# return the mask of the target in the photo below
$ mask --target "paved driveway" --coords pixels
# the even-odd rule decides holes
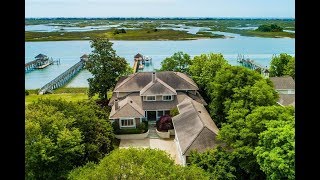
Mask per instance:
[[[178,154],[178,149],[177,151],[176,145],[173,138],[167,139],[156,139],[144,138],[146,139],[138,140],[121,140],[120,143],[119,148],[138,147],[147,148],[149,147],[153,149],[158,149],[163,150],[170,154],[170,155],[174,160],[176,164],[181,164]]]

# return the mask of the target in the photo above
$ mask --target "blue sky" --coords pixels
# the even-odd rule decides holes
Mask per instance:
[[[264,17],[295,18],[295,0],[25,0],[25,16],[28,17]]]

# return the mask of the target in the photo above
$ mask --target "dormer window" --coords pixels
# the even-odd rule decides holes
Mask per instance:
[[[165,101],[172,101],[173,97],[172,99],[172,95],[164,95],[163,97],[162,95],[162,100]]]
[[[156,96],[146,96],[145,100],[148,101],[156,101]]]

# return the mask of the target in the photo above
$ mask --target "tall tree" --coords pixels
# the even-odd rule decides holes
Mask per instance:
[[[106,39],[94,39],[90,41],[91,45],[90,45],[93,50],[91,54],[89,54],[88,62],[86,63],[86,67],[91,73],[94,77],[88,79],[89,85],[89,97],[91,97],[97,93],[99,94],[99,98],[103,100],[107,100],[107,92],[114,87],[118,78],[126,73],[128,64],[125,59],[116,55],[116,51],[112,47],[113,43]]]
[[[106,120],[109,114],[102,109],[92,101],[69,102],[61,100],[49,100],[45,99],[37,102],[26,107],[26,131],[25,146],[26,156],[25,160],[26,164],[26,179],[55,179],[64,178],[66,174],[76,166],[80,166],[90,162],[97,162],[113,150],[114,134],[110,123]]]
[[[98,163],[100,164],[94,164],[90,163],[83,167],[78,168],[72,171],[69,175],[68,179],[135,179],[201,179],[209,179],[208,175],[200,168],[193,166],[188,167],[184,167],[179,165],[175,165],[174,162],[165,151],[152,149],[145,149],[129,148],[127,149],[118,149],[113,151],[107,156]]]
[[[228,113],[228,123],[223,124],[222,128],[219,132],[218,138],[226,143],[233,150],[232,154],[233,153],[238,162],[239,166],[242,171],[246,172],[247,176],[252,177],[257,177],[264,176],[265,173],[262,173],[263,168],[258,164],[256,155],[254,153],[255,149],[258,145],[259,141],[259,134],[267,130],[267,124],[270,122],[291,122],[294,117],[294,109],[291,107],[284,107],[275,105],[273,106],[266,106],[256,107],[251,113],[245,108],[237,108],[231,109]]]
[[[295,78],[295,57],[294,57],[290,59],[289,60],[289,61],[285,67],[284,70],[284,74],[287,75],[291,76],[294,80]]]
[[[235,93],[244,87],[247,87],[247,91],[252,86],[258,81],[263,79],[261,75],[256,72],[243,67],[237,66],[223,66],[220,70],[216,72],[216,76],[209,84],[207,89],[211,100],[209,104],[210,113],[216,123],[218,127],[221,127],[221,123],[226,122],[226,117],[229,110],[230,101],[234,101],[236,97],[234,97]]]
[[[288,75],[286,73],[290,68],[294,67],[291,62],[291,65],[288,65],[289,61],[292,61],[292,59],[293,57],[285,53],[282,53],[278,56],[274,56],[271,61],[270,64],[270,77],[279,77],[284,75]],[[288,70],[287,71],[286,69],[286,65],[287,67]]]
[[[222,180],[223,179],[229,179],[227,180],[238,179],[235,175],[236,169],[233,164],[234,159],[231,153],[227,152],[220,146],[214,149],[210,149],[202,153],[197,153],[196,151],[192,151],[190,154],[190,163],[191,165],[195,165],[203,169],[210,174],[210,179]]]
[[[201,54],[200,56],[196,56],[192,59],[192,63],[189,68],[189,72],[193,80],[198,84],[201,89],[206,90],[209,83],[213,80],[215,76],[217,71],[221,69],[223,66],[227,66],[229,65],[226,59],[225,60],[222,54],[217,54],[211,53],[209,54]]]
[[[273,121],[266,123],[267,130],[266,130],[259,134],[259,141],[258,145],[255,149],[254,153],[257,157],[257,161],[260,166],[261,170],[265,172],[267,176],[267,179],[295,179],[295,140],[294,118],[291,118],[286,121]]]
[[[161,63],[161,67],[160,71],[174,71],[178,72],[187,73],[189,68],[190,63],[191,65],[191,60],[190,55],[187,54],[180,51],[175,53],[170,57],[165,58]]]

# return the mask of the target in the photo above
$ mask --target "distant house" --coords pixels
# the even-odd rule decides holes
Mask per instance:
[[[79,58],[83,61],[88,61],[88,57],[90,57],[86,54],[84,54]]]
[[[143,58],[143,56],[139,53],[134,56],[134,60],[142,60]]]
[[[39,55],[35,56],[35,59],[40,60],[45,60],[49,58],[45,55],[43,54],[37,54]]]
[[[188,156],[191,150],[196,150],[201,152],[208,148],[213,148],[216,144],[215,138],[218,132],[218,128],[210,117],[204,106],[206,103],[198,91],[199,89],[195,82],[184,73],[169,71],[162,72],[138,72],[125,77],[120,78],[115,87],[111,98],[108,105],[112,107],[109,118],[111,122],[119,122],[120,129],[135,128],[143,121],[158,121],[162,115],[170,114],[170,110],[174,108],[178,108],[180,114],[172,118],[175,130],[175,139],[183,164],[186,164]]]
[[[283,76],[281,77],[270,77],[270,79],[273,83],[275,89],[278,93],[279,95],[279,99],[278,104],[285,106],[292,105],[294,108],[295,106],[295,82],[291,76]]]

